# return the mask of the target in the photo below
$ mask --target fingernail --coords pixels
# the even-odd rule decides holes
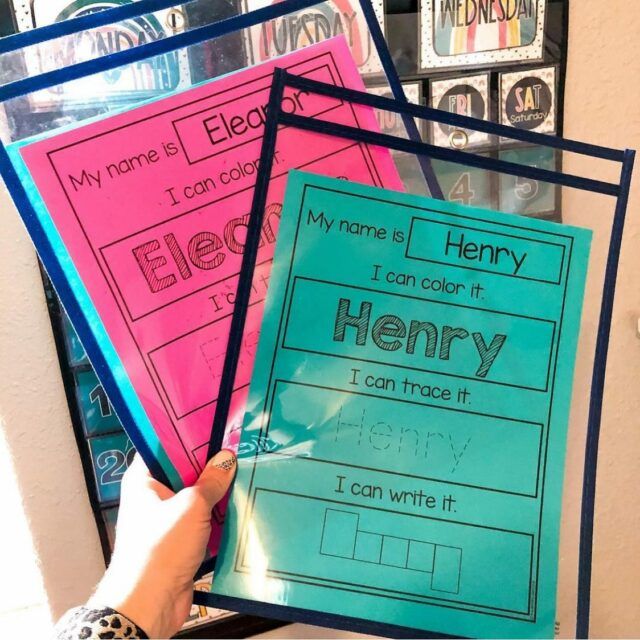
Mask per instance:
[[[232,471],[235,467],[237,462],[235,453],[228,449],[223,449],[218,453],[217,453],[211,461],[210,465],[216,468],[222,469],[223,471],[228,472]]]

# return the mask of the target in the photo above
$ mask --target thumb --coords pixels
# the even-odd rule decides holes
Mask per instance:
[[[223,449],[210,460],[193,487],[207,500],[210,510],[223,498],[229,488],[234,477],[237,463],[235,454],[231,450]]]

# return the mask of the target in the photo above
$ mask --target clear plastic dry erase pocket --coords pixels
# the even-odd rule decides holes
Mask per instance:
[[[545,637],[587,635],[595,470],[610,316],[633,154],[541,135],[327,86],[282,72],[274,86],[218,409],[217,425],[244,418],[239,467],[212,594],[199,594],[199,600],[268,615],[389,636]],[[376,127],[336,124],[323,117],[291,114],[279,107],[284,89],[296,88],[375,109],[380,121],[398,121],[393,135],[377,133]],[[291,140],[293,129],[306,146],[334,143],[344,155],[329,168],[287,166],[285,140]],[[272,271],[255,259],[262,226],[275,206],[282,212]],[[259,343],[246,403],[236,405],[231,391],[242,385],[235,372],[249,344]],[[381,172],[369,158],[372,151],[387,151],[396,171]],[[416,125],[424,139],[417,143],[399,125]],[[433,144],[434,127],[446,134],[447,145]],[[390,188],[384,181],[397,175],[403,184]],[[219,446],[221,431],[215,431],[212,450]]]
[[[301,75],[362,89],[363,79],[402,94],[384,42],[380,18],[369,2],[293,0],[272,3],[195,0],[184,3],[144,0],[113,9],[88,14],[1,40],[0,49],[0,135],[3,141],[2,174],[33,239],[42,261],[120,419],[154,474],[174,487],[193,482],[205,463],[231,311],[257,169],[274,61]],[[320,99],[306,105],[305,92],[291,92],[286,99],[292,112],[347,112],[333,100]]]

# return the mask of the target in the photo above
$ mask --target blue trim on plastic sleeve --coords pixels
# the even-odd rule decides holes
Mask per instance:
[[[385,72],[394,98],[400,102],[408,103],[402,84],[399,78],[380,25],[370,0],[360,0],[360,5],[368,25],[369,30],[380,59],[381,64]],[[432,166],[430,158],[420,155],[418,161],[432,197],[443,200],[444,196]],[[416,141],[421,141],[422,139],[414,119],[403,113],[401,116],[405,127],[410,138]]]
[[[339,137],[378,146],[382,146],[416,155],[423,154],[448,162],[455,162],[464,165],[566,186],[573,188],[595,192],[607,195],[618,196],[620,185],[559,172],[476,155],[471,153],[440,147],[426,143],[417,142],[403,138],[350,126],[333,123],[295,114],[280,113],[279,124]]]
[[[128,49],[106,55],[100,58],[85,61],[66,67],[19,80],[0,87],[0,101],[4,101],[61,84],[113,69],[128,64],[172,52],[179,49],[223,36],[236,31],[253,26],[272,19],[319,4],[325,0],[286,0],[279,3],[258,9],[252,12],[223,19],[217,22],[166,38]]]
[[[353,617],[332,614],[281,605],[275,605],[214,594],[207,592],[196,592],[194,594],[194,604],[236,611],[240,613],[265,617],[292,622],[300,622],[330,628],[356,632],[372,636],[378,636],[394,638],[446,639],[461,637],[443,634],[427,632],[423,630],[381,623]]]
[[[0,39],[0,55],[23,48],[90,29],[120,22],[127,19],[140,17],[161,10],[190,3],[194,0],[184,0],[180,2],[176,0],[139,0],[129,4],[105,9],[101,11],[47,25],[31,30],[10,35]]]
[[[627,150],[624,154],[624,162],[621,173],[620,194],[616,204],[604,281],[602,301],[595,353],[587,431],[581,515],[576,633],[576,638],[589,638],[589,629],[592,553],[598,450],[607,359],[619,258],[635,156],[635,151]]]
[[[208,454],[209,459],[221,449],[228,419],[229,410],[241,348],[246,316],[250,299],[253,276],[260,241],[263,217],[268,187],[270,181],[277,136],[277,129],[285,85],[283,69],[275,68],[267,108],[267,114],[259,163],[259,169],[254,190],[251,213],[247,230],[240,274],[237,287],[228,342],[221,379]]]

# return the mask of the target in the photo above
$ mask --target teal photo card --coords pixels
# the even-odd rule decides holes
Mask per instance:
[[[553,637],[554,629],[561,502],[568,418],[591,234],[588,230],[380,189],[292,170],[289,178],[240,449],[240,458],[213,590],[217,594],[401,626],[411,629],[472,637]]]

